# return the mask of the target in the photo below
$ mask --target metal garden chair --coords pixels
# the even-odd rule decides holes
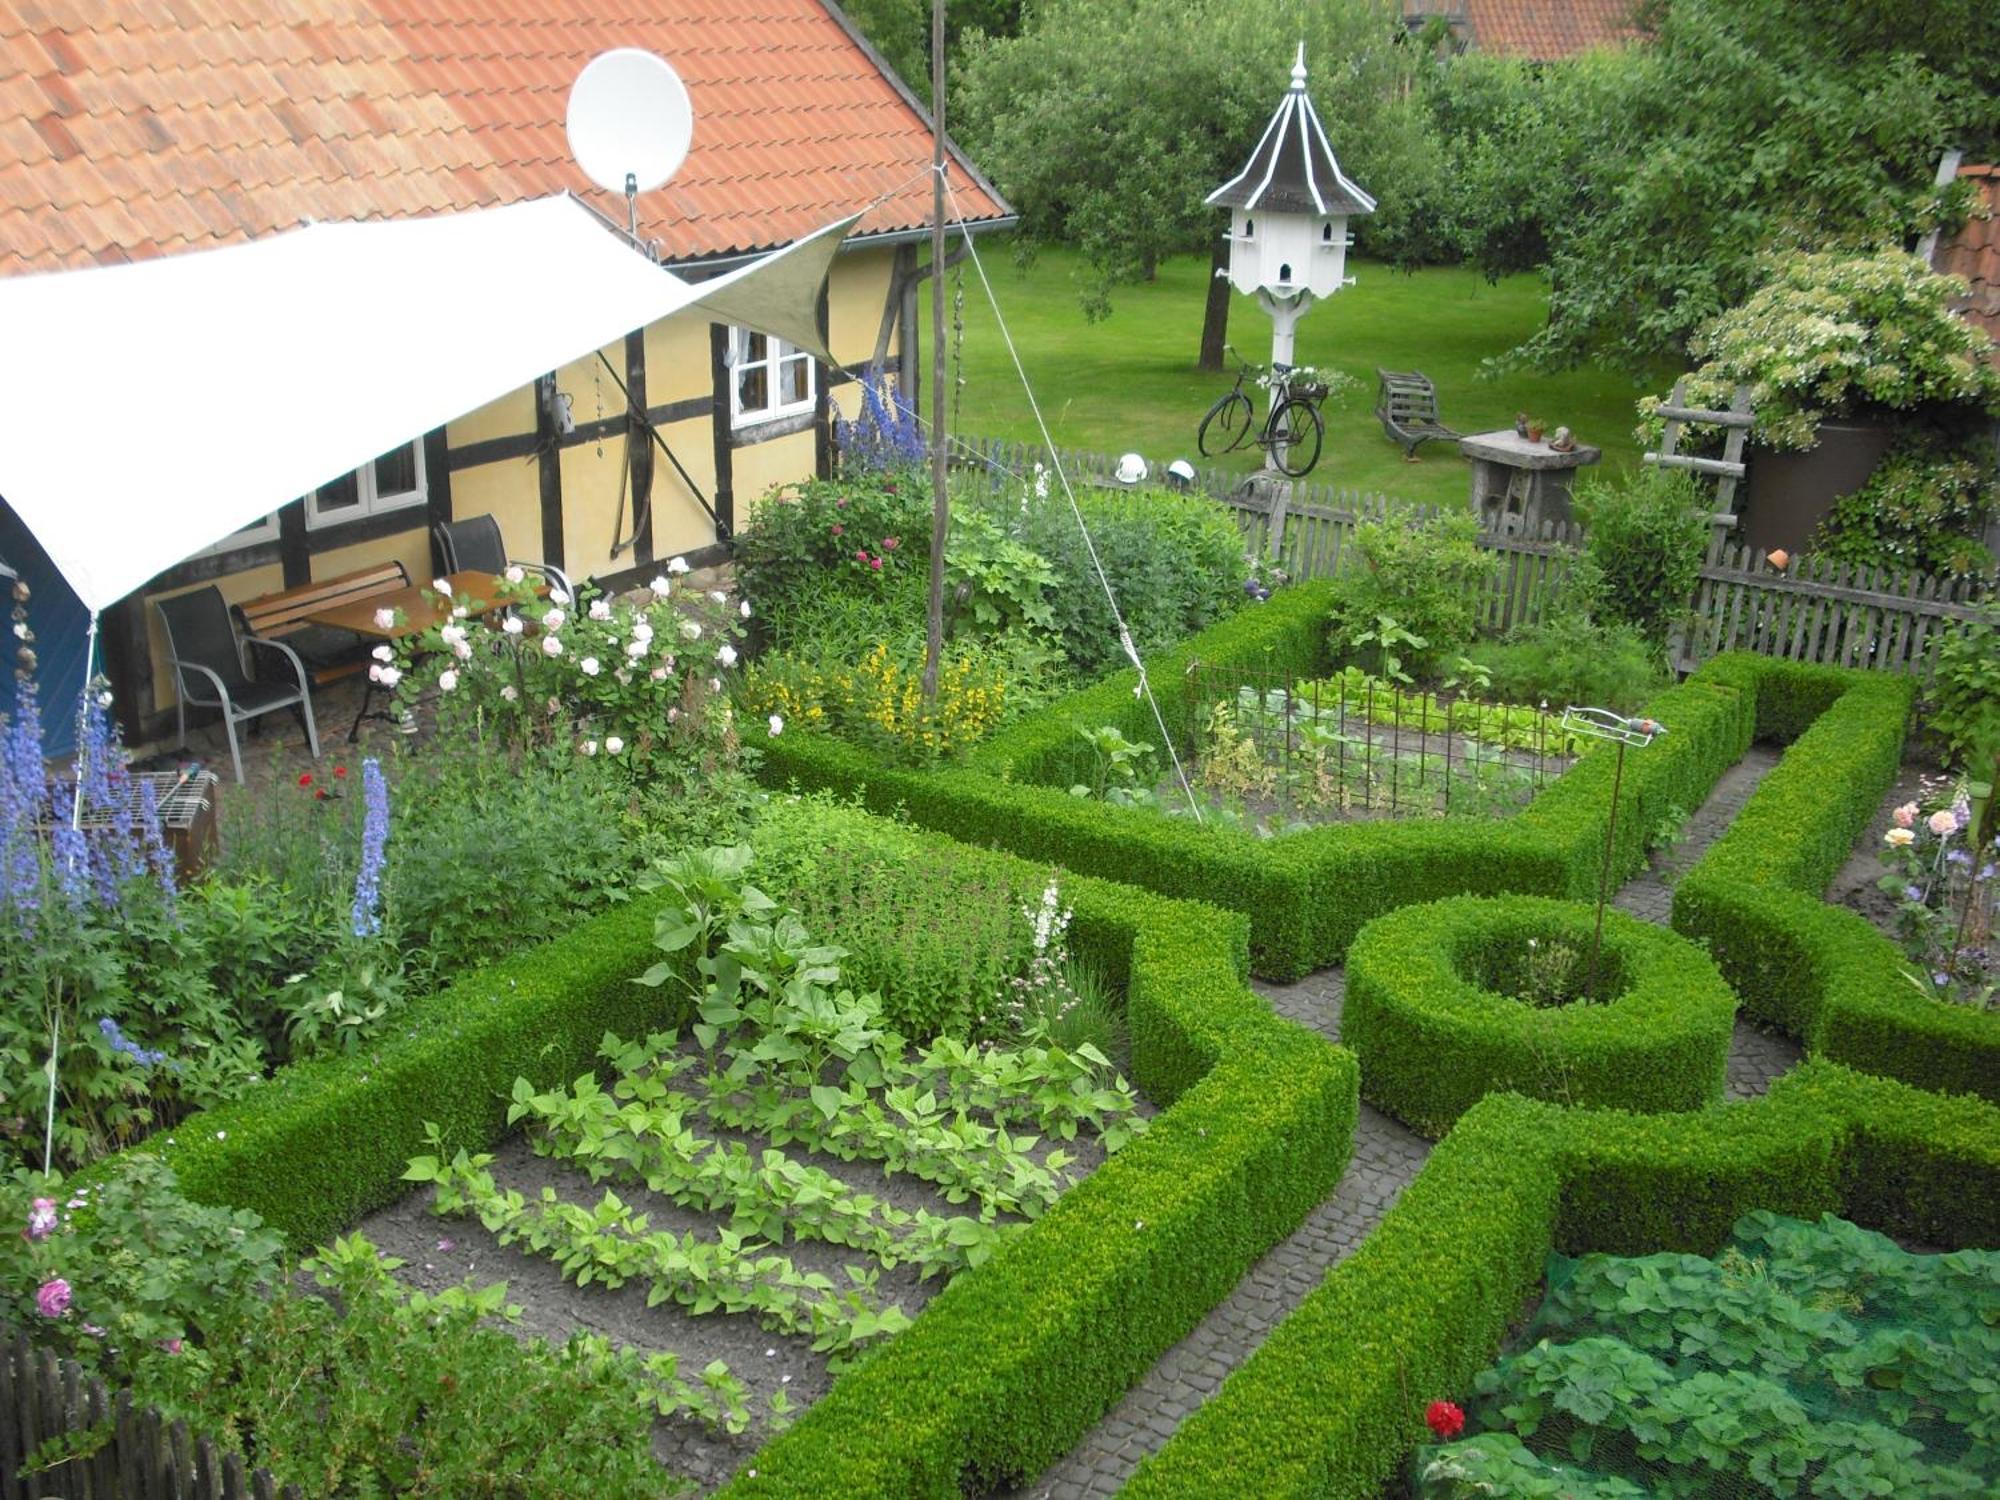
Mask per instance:
[[[508,558],[497,520],[490,515],[479,515],[460,520],[437,523],[432,529],[445,572],[476,571],[499,575],[509,566],[518,566],[545,577],[551,586],[575,597],[565,573],[551,565]]]

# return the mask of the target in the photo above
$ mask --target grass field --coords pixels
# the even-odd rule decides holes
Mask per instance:
[[[1350,262],[1359,283],[1311,310],[1298,329],[1298,362],[1345,369],[1363,383],[1327,411],[1327,443],[1311,480],[1408,500],[1461,503],[1468,483],[1467,464],[1447,442],[1426,444],[1420,462],[1407,463],[1372,415],[1377,367],[1423,370],[1438,386],[1442,419],[1463,433],[1509,426],[1519,410],[1573,428],[1580,441],[1604,449],[1603,473],[1636,463],[1634,401],[1671,383],[1669,370],[1650,383],[1595,369],[1479,378],[1479,364],[1531,334],[1546,315],[1546,293],[1538,278],[1522,275],[1491,285],[1473,271],[1445,267],[1406,274],[1369,262]],[[1005,241],[985,240],[981,254],[1057,444],[1110,453],[1137,450],[1157,464],[1182,455],[1199,462],[1194,433],[1205,410],[1233,379],[1196,370],[1207,263],[1191,256],[1165,264],[1155,283],[1117,289],[1112,317],[1091,325],[1079,311],[1074,281],[1080,258],[1069,252],[1045,252],[1025,272],[1016,267]],[[1033,440],[1036,429],[974,269],[964,266],[964,390],[956,429],[975,436]],[[1252,301],[1238,296],[1231,311],[1230,340],[1243,355],[1260,362],[1269,358],[1270,322]],[[1247,471],[1262,461],[1254,447],[1227,461]]]

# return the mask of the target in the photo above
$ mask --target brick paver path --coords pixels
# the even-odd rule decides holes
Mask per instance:
[[[1333,1194],[1315,1209],[1297,1231],[1265,1254],[1224,1301],[1154,1365],[1073,1450],[1011,1500],[1079,1500],[1116,1494],[1142,1460],[1160,1448],[1174,1431],[1323,1279],[1328,1271],[1364,1240],[1425,1163],[1431,1143],[1364,1103],[1360,1108],[1351,1163]],[[1730,770],[1686,826],[1687,838],[1653,870],[1642,873],[1618,892],[1614,904],[1636,915],[1665,924],[1670,914],[1672,877],[1693,863],[1728,825],[1779,756],[1759,746]],[[1338,1040],[1345,974],[1336,966],[1286,986],[1252,981],[1277,1012]],[[1728,1070],[1728,1097],[1755,1098],[1802,1055],[1794,1043],[1738,1022]]]

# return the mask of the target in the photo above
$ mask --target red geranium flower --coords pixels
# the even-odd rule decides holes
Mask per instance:
[[[1442,1441],[1448,1441],[1458,1436],[1465,1426],[1465,1417],[1461,1408],[1453,1402],[1438,1400],[1431,1403],[1425,1413],[1426,1423],[1435,1436]]]
[[[302,788],[311,786],[313,782],[313,778],[311,773],[308,771],[300,774],[297,784]]]
[[[328,794],[324,788],[315,789],[315,796],[317,800],[327,800]]]
[[[343,765],[338,765],[334,769],[333,774],[338,780],[346,777],[347,773],[347,768]]]

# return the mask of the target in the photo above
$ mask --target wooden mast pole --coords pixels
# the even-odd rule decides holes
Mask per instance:
[[[936,698],[943,633],[943,591],[949,507],[947,487],[945,314],[944,310],[946,117],[945,0],[932,0],[933,206],[931,233],[931,344],[932,348],[930,454],[933,501],[933,521],[930,552],[925,664],[922,679],[922,697],[928,705]]]

